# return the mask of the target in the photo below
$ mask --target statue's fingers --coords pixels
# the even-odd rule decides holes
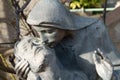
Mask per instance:
[[[97,50],[97,54],[102,58],[100,59],[104,59],[106,57],[102,54],[104,53],[98,48]]]
[[[23,62],[23,60],[22,60],[16,64],[14,69],[16,70],[14,71],[18,70],[18,69]]]
[[[97,51],[94,51],[93,56],[93,60],[95,64],[100,64],[101,62],[100,57],[101,56],[97,55]]]
[[[30,70],[30,69],[31,68],[27,67],[24,73],[23,78],[25,78],[26,79]]]
[[[16,74],[19,75],[21,75],[19,74],[24,72],[21,71],[24,66],[25,66],[26,62],[27,61],[22,60],[24,61],[19,62],[22,64],[19,64],[18,68],[16,70]]]
[[[30,66],[29,65],[26,60],[25,62],[19,73],[19,74],[22,78],[24,74],[26,69],[28,69],[26,68]]]

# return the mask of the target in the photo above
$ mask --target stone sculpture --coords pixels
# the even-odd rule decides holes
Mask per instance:
[[[15,68],[16,72],[16,74],[19,74],[20,75],[19,78],[27,80],[65,80],[69,78],[71,78],[68,80],[88,80],[86,75],[82,72],[75,71],[71,71],[64,69],[64,68],[56,57],[54,49],[48,47],[42,44],[41,43],[40,39],[38,38],[28,37],[24,37],[21,41],[16,43],[15,48],[15,64],[19,63],[20,60],[21,62],[23,66],[23,67],[16,66]],[[19,71],[20,70],[22,71]]]
[[[104,24],[100,19],[90,18],[79,16],[72,13],[59,2],[59,0],[40,0],[31,11],[27,19],[27,23],[31,25],[36,34],[36,37],[40,38],[42,44],[54,49],[56,58],[60,63],[60,65],[64,68],[62,69],[60,66],[60,70],[63,70],[69,72],[67,74],[71,73],[68,71],[73,71],[71,72],[77,71],[77,73],[81,74],[81,72],[85,75],[88,80],[98,80],[101,78],[104,80],[111,80],[111,79],[115,80],[119,80],[120,66],[119,67],[120,61],[120,55],[118,51],[116,49],[108,35],[107,30]],[[24,73],[29,68],[30,63],[20,60],[20,61],[16,63],[15,68],[16,71],[18,76]],[[98,53],[94,51],[98,49],[98,48],[102,51],[97,51],[101,54],[96,54]],[[98,69],[96,69],[100,67],[100,68],[103,72],[102,72]],[[25,70],[24,67],[25,64],[27,67]],[[72,79],[71,80],[79,80],[80,78],[78,79]],[[29,76],[29,72],[25,75]],[[65,79],[66,80],[70,79],[70,78],[69,77]],[[21,68],[16,68],[16,67],[20,67]],[[64,80],[62,77],[61,80]],[[31,54],[35,54],[33,53],[31,52]],[[22,54],[21,57],[23,56],[24,57]],[[64,74],[62,73],[61,73],[59,74]],[[97,56],[94,55],[99,55]]]

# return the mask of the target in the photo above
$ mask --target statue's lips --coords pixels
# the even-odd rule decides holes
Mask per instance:
[[[56,43],[54,42],[47,42],[49,43],[44,43],[51,48],[55,47]]]

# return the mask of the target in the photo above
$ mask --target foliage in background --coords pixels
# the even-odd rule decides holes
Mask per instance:
[[[98,8],[102,7],[102,4],[104,4],[105,0],[72,0],[69,6],[71,9],[75,9],[86,8]]]

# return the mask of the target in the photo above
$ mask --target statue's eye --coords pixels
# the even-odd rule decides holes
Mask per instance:
[[[46,33],[46,30],[42,30],[41,33]]]
[[[56,31],[56,29],[51,29],[46,31],[48,32],[46,33],[52,33]]]

